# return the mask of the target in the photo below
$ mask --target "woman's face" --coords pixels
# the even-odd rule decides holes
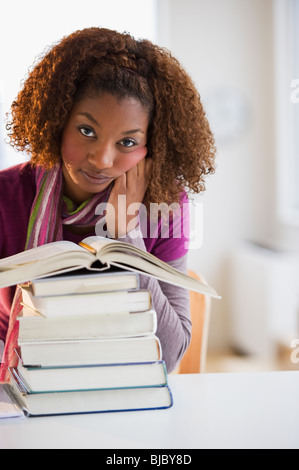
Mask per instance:
[[[65,194],[72,199],[75,203],[80,204],[95,194],[107,188],[111,182],[138,164],[147,155],[147,133],[149,121],[149,114],[139,100],[132,97],[119,100],[113,95],[109,93],[104,93],[94,97],[85,97],[75,104],[71,112],[69,119],[62,136],[61,153],[63,164],[63,171],[65,187]]]

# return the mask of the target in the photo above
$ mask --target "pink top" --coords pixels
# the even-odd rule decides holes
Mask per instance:
[[[0,172],[0,259],[24,251],[27,233],[27,228],[31,207],[36,193],[35,170],[28,162],[10,168]],[[175,223],[181,226],[175,228],[171,220],[169,224],[169,236],[161,235],[161,219],[155,231],[151,230],[148,221],[147,236],[140,235],[139,240],[129,236],[125,237],[125,241],[135,244],[152,253],[160,259],[171,264],[180,258],[184,258],[188,250],[189,222],[189,211],[182,211],[180,219],[175,218]],[[14,286],[9,288],[0,289],[0,339],[5,341],[8,325],[10,309],[15,290]],[[154,301],[158,317],[158,336],[165,319],[165,296],[158,282],[143,275],[142,286],[156,292]],[[186,324],[184,328],[185,332],[184,345],[179,345],[178,357],[172,359],[168,365],[168,369],[173,367],[188,345],[191,326],[189,318],[188,298],[184,294],[185,300],[181,298],[184,307],[182,317]],[[177,315],[169,304],[171,295],[171,285],[166,286],[168,301],[169,317],[167,321],[175,325],[173,315]],[[78,243],[83,237],[70,233],[65,225],[63,235],[64,239]],[[158,307],[162,300],[164,321],[159,324],[159,316]],[[185,192],[182,196],[182,201],[186,207],[188,200]],[[180,230],[181,236],[177,238],[176,229]],[[162,351],[164,351],[163,344],[163,332],[160,340],[162,344]],[[180,333],[176,324],[176,335]],[[177,287],[174,295],[177,299]],[[173,350],[173,346],[169,349]]]

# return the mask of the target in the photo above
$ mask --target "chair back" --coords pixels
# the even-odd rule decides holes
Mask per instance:
[[[190,290],[190,309],[192,326],[191,341],[189,346],[176,370],[176,373],[184,374],[197,373],[203,373],[205,370],[208,342],[208,338],[210,318],[210,308],[211,304],[210,297]],[[193,271],[188,271],[189,275],[197,279],[203,279],[198,274]]]

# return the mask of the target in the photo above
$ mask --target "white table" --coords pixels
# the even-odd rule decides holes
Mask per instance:
[[[91,448],[114,449],[179,449],[222,448],[299,448],[299,371],[275,372],[187,375],[170,376],[169,381],[174,397],[174,406],[168,410],[51,417],[0,420],[0,449],[31,448]]]

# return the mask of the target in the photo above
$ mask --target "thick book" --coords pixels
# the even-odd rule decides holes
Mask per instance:
[[[37,367],[24,367],[20,360],[17,368],[18,374],[28,393],[67,391],[74,391],[87,390],[140,387],[159,386],[163,386],[167,384],[167,373],[165,365],[163,361],[140,363],[108,364],[76,366],[70,367],[41,368]]]
[[[18,318],[19,322],[19,342],[52,341],[86,339],[95,339],[131,337],[142,336],[156,333],[157,325],[157,316],[155,310],[150,310],[145,312],[131,313],[122,313],[91,315],[80,315],[76,316],[76,320],[71,316],[45,319],[31,310],[23,308],[22,312],[22,316]]]
[[[195,291],[218,298],[220,298],[214,289],[201,281],[193,278],[162,261],[153,255],[128,243],[97,236],[85,238],[79,245],[68,241],[59,241],[34,248],[1,260],[0,265],[0,288],[31,281],[35,279],[84,268],[95,270],[105,270],[113,266],[155,277],[159,280],[184,288]]]
[[[141,312],[149,310],[152,308],[151,292],[147,290],[127,291],[122,291],[106,293],[97,293],[49,296],[38,297],[33,295],[32,286],[22,286],[22,306],[30,310],[37,315],[41,315],[45,318],[55,318],[63,316],[75,316],[84,314],[91,315],[119,313]]]
[[[12,371],[13,378],[9,384],[4,384],[5,391],[13,403],[23,410],[24,415],[29,417],[58,415],[109,412],[132,411],[165,409],[170,408],[173,404],[173,400],[171,391],[168,385],[157,387],[122,388],[114,389],[86,390],[69,392],[28,393],[22,384],[18,376],[17,371]]]
[[[30,282],[33,294],[37,296],[66,295],[75,294],[85,294],[99,292],[130,291],[139,289],[139,277],[138,273],[117,268],[110,268],[108,271],[94,272],[86,270],[73,271],[69,273],[53,276],[49,278],[41,278]]]
[[[153,362],[162,360],[162,354],[160,341],[154,334],[149,336],[126,338],[97,339],[89,340],[46,341],[42,342],[35,341],[31,343],[18,341],[22,361],[24,366],[32,366],[47,367],[91,365],[121,363],[144,362]]]

